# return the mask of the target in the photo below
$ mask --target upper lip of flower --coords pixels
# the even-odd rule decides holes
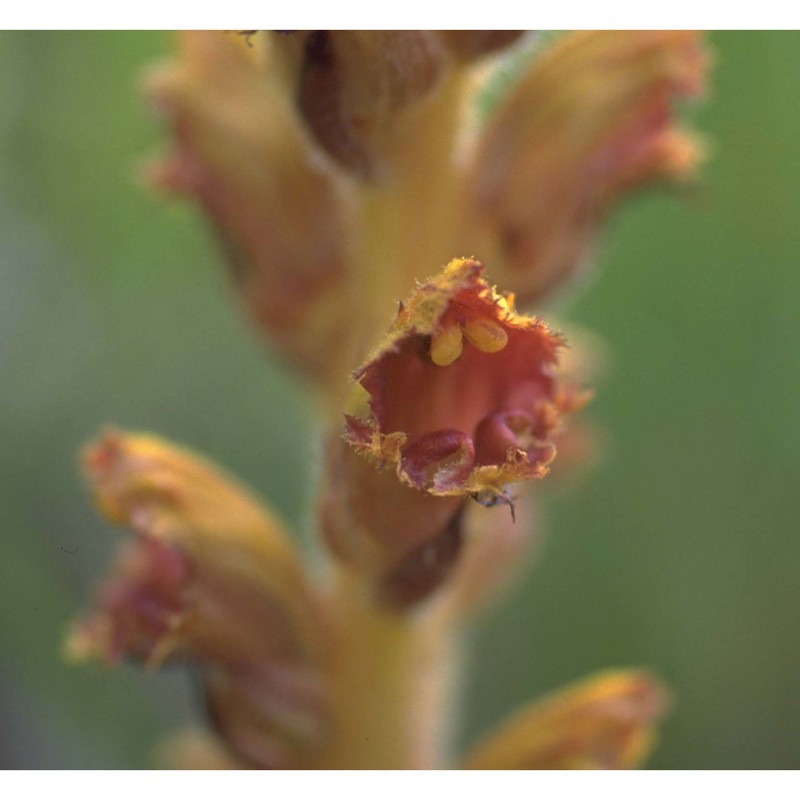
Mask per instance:
[[[371,416],[366,420],[347,416],[345,437],[355,448],[384,462],[394,463],[401,481],[433,495],[464,495],[483,491],[502,496],[507,483],[543,476],[556,451],[553,440],[560,427],[560,414],[569,404],[554,375],[558,350],[565,342],[539,319],[516,314],[512,298],[500,295],[483,279],[484,266],[471,259],[457,259],[437,278],[421,286],[401,310],[383,345],[354,376],[367,393]]]

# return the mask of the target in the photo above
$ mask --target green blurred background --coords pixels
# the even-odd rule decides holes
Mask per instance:
[[[461,740],[466,742],[518,703],[606,666],[644,665],[660,672],[676,697],[653,768],[800,768],[798,585],[800,494],[800,122],[800,34],[759,32],[711,34],[715,63],[710,98],[690,115],[709,140],[711,155],[698,190],[686,198],[653,193],[628,205],[608,227],[596,280],[571,302],[569,318],[594,330],[609,345],[610,367],[590,412],[609,434],[603,463],[571,490],[552,492],[546,506],[546,535],[538,562],[506,600],[478,622],[466,681]],[[261,491],[298,529],[308,529],[304,506],[314,449],[294,447],[308,438],[310,405],[291,373],[267,358],[231,300],[210,238],[192,210],[157,200],[134,184],[135,167],[159,142],[159,132],[142,107],[136,87],[142,68],[168,52],[168,37],[152,33],[4,33],[0,35],[0,336],[0,767],[143,767],[160,735],[197,716],[186,676],[67,667],[59,655],[62,633],[121,539],[92,513],[75,465],[78,447],[105,422],[158,432],[214,457]]]

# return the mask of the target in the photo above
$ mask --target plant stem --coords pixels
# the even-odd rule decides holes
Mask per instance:
[[[424,769],[444,766],[451,719],[449,701],[454,682],[452,652],[455,637],[452,618],[440,612],[443,606],[435,598],[414,609],[401,611],[379,606],[371,578],[348,573],[342,568],[334,600],[339,623],[332,680],[334,726],[332,740],[320,763],[323,768],[370,769]],[[460,222],[458,204],[451,202],[462,178],[454,158],[455,145],[463,126],[465,99],[472,83],[466,70],[455,66],[428,104],[412,113],[420,114],[413,136],[399,142],[390,176],[365,189],[360,260],[363,295],[370,300],[362,310],[361,355],[362,359],[384,327],[396,302],[405,298],[413,287],[407,284],[408,264],[415,263],[420,281],[460,254],[454,251]]]
[[[449,723],[448,704],[453,681],[450,671],[453,636],[445,628],[435,607],[425,608],[415,613],[402,613],[375,606],[366,581],[347,574],[340,583],[336,598],[341,625],[332,679],[335,733],[320,766],[339,769],[430,769],[444,766]]]

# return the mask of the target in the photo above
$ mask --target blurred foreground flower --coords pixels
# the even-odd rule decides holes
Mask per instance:
[[[317,31],[243,36],[202,32],[180,35],[180,59],[150,74],[147,91],[173,131],[172,151],[148,169],[155,186],[190,196],[201,206],[222,243],[238,293],[263,333],[315,386],[328,432],[317,513],[319,532],[331,558],[329,575],[310,576],[283,525],[240,487],[192,454],[148,436],[110,431],[86,451],[85,468],[101,511],[135,533],[98,593],[96,606],[71,632],[67,650],[74,658],[135,659],[152,669],[165,662],[191,663],[199,673],[214,735],[187,732],[161,751],[171,765],[188,767],[419,768],[445,765],[454,641],[466,615],[505,584],[527,541],[536,503],[523,485],[546,476],[563,440],[567,452],[586,452],[568,418],[589,400],[581,358],[563,359],[567,341],[540,318],[519,313],[515,303],[537,303],[570,280],[590,252],[599,220],[622,193],[658,179],[689,180],[698,159],[698,146],[673,120],[673,101],[702,91],[706,59],[698,36],[688,32],[589,32],[565,35],[544,49],[519,32]],[[523,711],[466,757],[465,767],[499,769],[616,768],[636,766],[646,754],[665,699],[657,682],[641,672],[607,673]],[[496,100],[491,118],[476,123],[475,109],[509,59],[519,60],[515,82]]]

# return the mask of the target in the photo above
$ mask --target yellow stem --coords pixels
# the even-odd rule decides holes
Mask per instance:
[[[341,581],[336,598],[341,625],[332,677],[333,692],[334,734],[320,767],[337,769],[427,769],[444,767],[446,755],[449,692],[453,683],[450,670],[453,635],[445,629],[435,607],[408,614],[376,607],[366,581],[348,574]]]
[[[361,229],[364,233],[360,255],[362,279],[369,307],[364,310],[363,344],[369,349],[386,328],[396,310],[396,303],[406,298],[416,288],[408,281],[411,274],[421,281],[435,274],[454,257],[470,254],[456,252],[464,209],[458,200],[462,195],[459,184],[462,178],[456,159],[457,142],[464,129],[465,99],[473,82],[470,74],[462,67],[454,67],[435,96],[422,108],[414,112],[419,115],[413,126],[413,132],[400,144],[392,159],[392,172],[382,181],[364,188]]]

